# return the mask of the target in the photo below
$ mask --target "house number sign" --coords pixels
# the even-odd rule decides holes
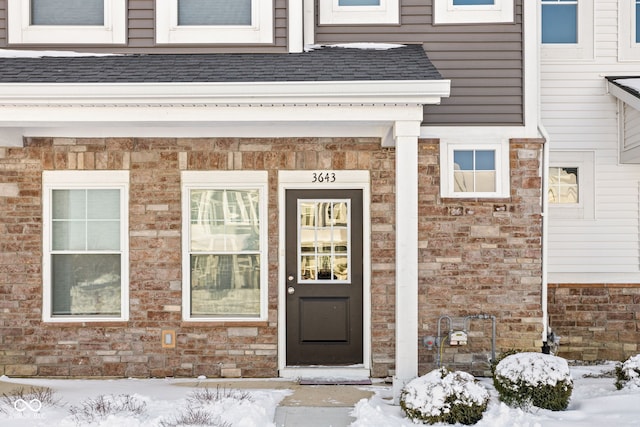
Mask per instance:
[[[314,183],[332,183],[336,182],[336,176],[335,172],[327,172],[319,171],[317,172],[313,172],[311,182]]]

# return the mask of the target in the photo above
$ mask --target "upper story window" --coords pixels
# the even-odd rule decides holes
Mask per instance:
[[[541,12],[542,14],[542,43],[578,43],[578,0],[542,0]]]
[[[618,34],[619,58],[621,61],[634,60],[640,60],[640,0],[621,0],[619,4],[618,29]]]
[[[319,4],[320,24],[400,24],[399,11],[399,0],[320,0]]]
[[[434,15],[433,20],[434,24],[482,23],[509,23],[514,22],[514,0],[434,0]]]
[[[10,44],[126,44],[126,0],[8,0],[8,40]]]
[[[128,320],[128,315],[128,181],[128,172],[114,171],[53,171],[43,173],[43,320],[51,322]]]
[[[594,9],[593,0],[540,0],[541,8],[541,41],[542,45],[541,58],[549,60],[561,60],[594,59]]]
[[[273,0],[166,0],[156,3],[156,41],[161,44],[174,44],[213,43],[236,44],[273,43]]]
[[[267,216],[266,212],[267,188],[267,173],[262,171],[255,172],[243,171],[188,172],[182,173],[183,221],[183,316],[185,320],[211,321],[222,320],[265,320],[267,316]]]
[[[441,176],[441,197],[468,198],[491,197],[509,197],[509,174],[508,143],[467,144],[449,143],[444,142],[441,146],[441,168],[443,172]]]

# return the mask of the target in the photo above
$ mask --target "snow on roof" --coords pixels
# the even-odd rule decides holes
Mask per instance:
[[[403,47],[406,45],[400,44],[371,43],[347,43],[343,44],[319,45],[308,45],[303,49],[307,52],[328,47],[335,47],[351,49],[368,50],[388,50]]]
[[[92,53],[68,51],[38,50],[22,50],[0,49],[0,58],[31,58],[54,57],[75,57],[98,56],[111,56],[114,54],[106,54]]]
[[[614,80],[614,82],[620,85],[636,91],[636,92],[640,92],[640,77],[638,78],[619,78]]]

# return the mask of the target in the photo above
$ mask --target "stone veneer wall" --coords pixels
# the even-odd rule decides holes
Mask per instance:
[[[0,373],[12,376],[113,376],[117,377],[218,376],[277,377],[277,338],[278,170],[314,169],[371,170],[372,198],[373,289],[382,294],[393,294],[394,260],[394,150],[381,148],[379,139],[105,139],[31,138],[25,140],[25,148],[0,148],[0,334]],[[41,175],[43,170],[130,170],[130,318],[129,322],[45,324],[41,320],[42,199]],[[269,290],[268,321],[249,323],[196,323],[181,321],[181,227],[180,170],[267,170],[269,174]],[[374,374],[385,376],[393,356],[393,307],[376,298],[373,304],[372,324],[381,342],[373,348]],[[176,349],[162,349],[161,329],[176,329]]]
[[[23,148],[0,148],[0,374],[15,376],[112,376],[116,377],[215,376],[277,377],[278,220],[277,179],[279,170],[324,169],[371,171],[372,337],[372,377],[392,375],[395,362],[395,150],[382,148],[378,139],[124,139],[28,138]],[[484,313],[498,316],[498,348],[536,348],[540,347],[540,155],[542,146],[539,140],[511,141],[511,198],[492,200],[442,200],[439,196],[439,141],[424,140],[419,143],[420,335],[435,334],[438,316],[445,314],[456,316]],[[41,176],[43,170],[108,170],[130,170],[130,318],[129,322],[45,324],[41,320],[42,201]],[[198,323],[181,321],[181,214],[179,174],[181,170],[267,170],[269,174],[269,308],[267,322],[241,323]],[[444,348],[442,359],[468,369],[485,367],[489,321],[473,321],[468,347]],[[176,349],[161,348],[161,329],[176,329]],[[420,373],[434,366],[434,351],[420,350]]]
[[[640,284],[574,284],[549,284],[549,306],[550,326],[556,335],[560,336],[560,344],[557,355],[568,359],[590,361],[613,360],[623,361],[640,352]]]
[[[444,314],[453,318],[454,330],[463,328],[464,317],[482,314],[497,316],[496,329],[497,353],[509,349],[540,351],[542,342],[541,281],[541,213],[540,209],[542,140],[510,140],[511,197],[506,199],[442,199],[439,195],[439,146],[436,141],[425,141],[420,146],[419,263],[419,332],[420,336],[437,335],[438,318]],[[463,369],[478,374],[485,374],[490,370],[488,361],[491,351],[491,319],[477,319],[468,321],[468,345],[455,347],[447,345],[429,351],[420,345],[419,370],[422,374],[434,368],[439,354],[443,365],[451,369]],[[443,319],[441,333],[449,332],[449,323]]]

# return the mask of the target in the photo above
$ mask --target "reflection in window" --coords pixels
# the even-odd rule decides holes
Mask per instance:
[[[31,25],[89,25],[100,26],[104,25],[104,17],[105,13],[104,4],[104,0],[31,0],[31,14],[30,21]]]
[[[578,189],[578,167],[551,167],[549,170],[548,199],[549,203],[558,204],[576,204],[579,202]]]
[[[465,5],[463,6],[470,5],[493,5],[495,4],[495,0],[453,0],[453,4],[454,6]]]
[[[52,315],[96,315],[117,316],[121,315],[120,190],[114,189],[86,189],[72,190],[54,189],[51,193],[51,249]]]
[[[454,150],[454,192],[496,192],[496,177],[495,154],[495,150]]]
[[[578,13],[578,0],[542,0],[542,43],[553,44],[573,44],[578,43],[578,35],[577,31],[578,23],[577,19]]]
[[[260,221],[259,210],[260,192],[256,189],[213,189],[209,190],[191,189],[190,194],[190,227],[191,315],[217,317],[255,317],[260,315]]]
[[[300,200],[298,205],[299,219],[298,228],[299,244],[299,281],[350,281],[349,270],[350,247],[349,200]]]
[[[380,4],[380,0],[339,0],[338,3],[339,6],[379,6]]]
[[[252,4],[252,0],[178,0],[178,25],[183,26],[193,26],[197,25],[204,26],[237,25],[251,25]]]
[[[640,0],[635,0],[635,21],[634,19],[635,27],[635,41],[636,43],[640,43]]]

